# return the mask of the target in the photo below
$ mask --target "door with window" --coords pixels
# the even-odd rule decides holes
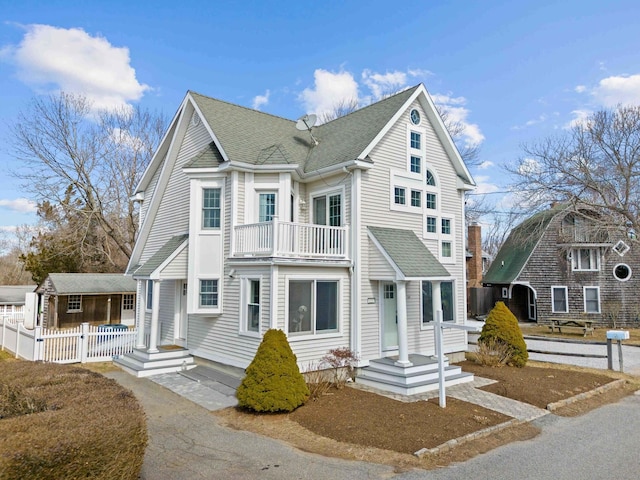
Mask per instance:
[[[342,198],[341,194],[330,194],[313,197],[313,224],[320,225],[338,227],[342,226]],[[340,232],[336,230],[323,229],[319,229],[314,233],[313,244],[313,252],[320,254],[330,253],[340,247]]]
[[[398,346],[397,315],[397,300],[396,285],[391,282],[381,282],[381,299],[382,331],[381,346],[383,352],[393,350],[397,350]]]

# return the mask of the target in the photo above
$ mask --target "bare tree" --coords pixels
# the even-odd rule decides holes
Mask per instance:
[[[624,229],[631,233],[638,233],[640,226],[640,106],[619,106],[614,109],[606,109],[596,112],[561,135],[544,139],[531,145],[524,145],[525,154],[516,167],[508,169],[517,179],[512,188],[527,196],[535,207],[557,201],[566,202],[574,206],[575,210],[589,211],[589,220],[594,224],[594,228],[609,229]]]
[[[359,109],[359,102],[357,98],[347,98],[343,99],[336,103],[330,111],[324,112],[319,115],[319,120],[321,124],[327,123],[331,121],[344,116],[355,111]]]
[[[81,252],[91,251],[94,256],[99,249],[100,260],[116,269],[124,268],[133,248],[138,228],[136,208],[130,198],[160,139],[165,126],[165,119],[160,115],[135,107],[96,112],[88,99],[82,95],[62,94],[33,99],[28,109],[20,113],[11,128],[13,155],[23,166],[15,175],[23,181],[23,186],[41,206],[51,209],[73,227],[75,241],[86,247]]]

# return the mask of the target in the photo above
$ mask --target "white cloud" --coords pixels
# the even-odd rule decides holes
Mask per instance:
[[[518,166],[518,173],[525,176],[529,175],[533,175],[537,174],[541,172],[541,167],[540,163],[536,160],[532,158],[524,158]]]
[[[537,118],[529,120],[522,125],[517,125],[510,128],[513,130],[521,130],[526,128],[537,124],[542,123],[547,120],[547,116],[544,114],[542,114]]]
[[[380,100],[382,98],[386,95],[395,93],[407,85],[407,73],[399,71],[389,72],[383,74],[372,72],[371,70],[365,69],[362,73],[362,79],[364,84],[368,86],[372,93],[372,97],[374,101]]]
[[[252,107],[253,109],[260,110],[261,107],[268,104],[270,95],[270,90],[267,89],[264,95],[259,95],[255,96],[253,100]]]
[[[494,177],[487,175],[474,175],[474,179],[476,183],[476,187],[474,191],[475,194],[486,194],[496,192],[500,190],[499,186],[489,181]]]
[[[478,125],[468,122],[467,118],[470,112],[466,107],[466,98],[461,96],[455,97],[448,94],[435,94],[431,97],[437,105],[447,116],[447,122],[456,123],[462,127],[461,135],[464,142],[467,146],[474,146],[480,144],[485,138]]]
[[[577,85],[574,90],[578,93],[582,93],[586,91],[587,89],[587,87],[583,85]]]
[[[26,32],[20,44],[4,46],[0,52],[0,57],[14,63],[18,70],[18,77],[25,83],[39,90],[64,92],[84,95],[93,102],[95,108],[100,109],[126,106],[130,102],[140,99],[150,87],[137,81],[135,69],[130,65],[129,49],[125,47],[115,47],[104,37],[90,35],[80,28],[60,28],[47,25],[33,24],[25,26]]]
[[[593,90],[592,94],[598,102],[606,107],[614,107],[619,104],[627,105],[631,104],[636,105],[640,104],[640,73],[633,75],[628,75],[612,76],[602,79]]]
[[[36,203],[32,201],[25,198],[19,198],[14,200],[2,199],[0,201],[0,207],[16,212],[21,213],[35,213],[37,209]]]
[[[352,74],[348,72],[342,71],[336,73],[321,69],[316,69],[314,73],[314,87],[304,89],[299,97],[304,106],[305,110],[309,113],[314,113],[321,115],[330,112],[338,105],[344,102],[348,102],[354,99],[359,99],[359,87]]]
[[[591,110],[583,109],[579,109],[571,112],[574,118],[563,126],[564,129],[570,129],[576,126],[584,123],[589,116],[593,113]]]
[[[478,164],[477,169],[480,170],[484,170],[494,166],[494,163],[490,161],[483,161],[479,166]]]

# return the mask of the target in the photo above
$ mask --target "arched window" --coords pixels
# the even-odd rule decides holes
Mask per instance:
[[[432,170],[427,169],[426,172],[426,185],[431,186],[436,186],[436,182],[434,174],[430,171]]]

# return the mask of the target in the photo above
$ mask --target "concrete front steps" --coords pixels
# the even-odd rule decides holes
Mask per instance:
[[[405,367],[396,365],[397,357],[386,357],[369,361],[369,366],[361,368],[356,378],[356,383],[358,383],[385,391],[405,395],[413,395],[438,390],[439,386],[438,378],[438,363],[437,358],[414,354],[409,354],[409,360],[413,366]],[[473,381],[473,374],[462,372],[459,366],[450,366],[448,359],[445,359],[445,387]]]
[[[170,373],[192,369],[196,366],[194,359],[187,349],[171,345],[158,347],[159,352],[150,353],[143,349],[134,349],[132,353],[124,355],[118,358],[114,359],[114,363],[125,371],[137,377],[146,377],[159,374]]]

